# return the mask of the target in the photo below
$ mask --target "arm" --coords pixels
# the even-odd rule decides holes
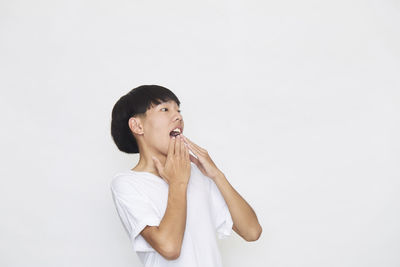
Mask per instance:
[[[221,193],[228,207],[232,217],[233,224],[233,230],[244,239],[247,241],[253,241],[257,240],[260,236],[262,232],[262,228],[258,221],[257,217],[254,211],[251,207],[239,194],[232,186],[228,181],[225,176],[221,171],[214,179],[213,179]]]
[[[190,155],[190,160],[195,163],[202,173],[210,178],[215,182],[225,201],[232,217],[233,225],[233,229],[243,238],[247,241],[254,241],[258,239],[262,232],[262,228],[258,221],[256,214],[250,206],[238,193],[230,184],[223,173],[219,170],[209,155],[208,151],[194,143],[186,137],[182,135],[184,140],[188,145],[189,148],[197,157]]]
[[[169,260],[173,260],[179,257],[183,239],[186,223],[187,195],[187,184],[181,183],[171,183],[169,186],[169,190],[167,207],[163,218],[158,226],[146,226],[141,233],[144,238],[153,248],[167,259]]]
[[[178,135],[178,138],[172,137],[170,139],[167,158],[164,166],[157,157],[152,156],[157,171],[164,180],[169,184],[169,188],[167,206],[165,213],[158,227],[147,227],[142,231],[142,235],[150,245],[168,260],[172,260],[177,259],[180,255],[186,223],[187,197],[187,189],[190,176],[191,168],[188,149]]]

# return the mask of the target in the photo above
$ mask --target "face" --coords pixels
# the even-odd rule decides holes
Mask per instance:
[[[142,127],[138,131],[142,134],[136,138],[139,142],[144,142],[144,146],[149,149],[158,151],[166,155],[168,152],[168,148],[171,136],[170,137],[170,132],[174,129],[178,127],[183,131],[184,125],[183,118],[180,113],[180,109],[175,101],[168,101],[152,107],[151,109],[147,110],[145,119],[141,120]],[[141,138],[141,141],[138,140]]]

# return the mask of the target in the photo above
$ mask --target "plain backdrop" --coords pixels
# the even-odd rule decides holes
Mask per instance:
[[[159,84],[172,90],[182,102],[181,108],[185,123],[185,135],[200,146],[206,149],[232,185],[254,209],[263,228],[262,236],[255,242],[247,242],[234,232],[228,239],[218,240],[225,267],[259,266],[278,267],[289,266],[392,267],[400,265],[400,2],[395,0],[281,1],[208,1],[66,0],[54,1],[0,0],[0,116],[1,121],[0,238],[0,266],[75,267],[141,266],[119,219],[111,197],[110,183],[114,173],[134,167],[139,157],[120,152],[113,142],[110,133],[111,111],[116,101],[134,87],[144,84]]]

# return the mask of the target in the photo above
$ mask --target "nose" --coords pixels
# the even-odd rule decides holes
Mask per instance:
[[[181,113],[177,112],[176,116],[175,114],[174,122],[175,120],[179,120],[183,121],[183,117],[182,117]]]

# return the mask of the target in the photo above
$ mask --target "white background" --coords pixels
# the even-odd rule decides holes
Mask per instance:
[[[285,1],[98,1],[73,0],[53,1],[1,0],[0,5],[0,83],[1,149],[0,212],[0,266],[76,267],[141,266],[113,206],[109,184],[115,173],[135,166],[139,157],[120,152],[112,141],[110,133],[111,111],[116,101],[134,87],[144,84],[159,84],[171,89],[181,101],[187,137],[206,149],[233,186],[255,210],[263,229],[262,237],[256,242],[246,242],[234,232],[231,237],[219,241],[224,267],[258,266],[305,266],[309,267],[330,266],[400,266],[400,106],[400,2],[392,0]]]

